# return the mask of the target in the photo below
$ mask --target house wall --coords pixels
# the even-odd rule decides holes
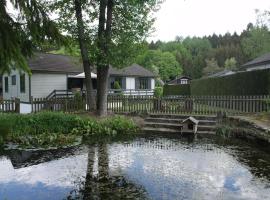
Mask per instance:
[[[33,96],[35,98],[42,98],[46,97],[54,90],[67,90],[67,75],[65,74],[57,74],[47,73],[49,74],[43,73],[33,73],[32,77],[31,78],[31,96]]]
[[[24,72],[20,72],[19,70],[12,70],[10,74],[5,73],[2,77],[3,89],[3,97],[4,99],[19,98],[23,102],[28,102],[29,100],[29,78],[28,74]],[[25,74],[25,92],[21,92],[20,89],[20,76],[21,74]],[[5,91],[5,77],[8,77],[8,92]],[[14,85],[12,85],[12,76],[16,76],[16,84]]]
[[[151,78],[151,89],[154,90],[155,88],[155,79],[153,78]]]

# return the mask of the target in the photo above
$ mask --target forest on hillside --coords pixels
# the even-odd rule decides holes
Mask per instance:
[[[213,34],[209,36],[199,37],[185,37],[177,36],[174,41],[163,42],[159,40],[154,42],[129,43],[123,47],[126,56],[120,55],[121,60],[113,66],[120,68],[133,63],[137,63],[150,70],[156,74],[165,83],[178,77],[184,75],[191,77],[192,79],[196,79],[207,76],[226,69],[229,70],[238,70],[240,66],[249,61],[270,51],[270,11],[257,11],[257,20],[256,24],[249,23],[246,28],[240,34],[234,33],[228,33],[221,35]],[[49,46],[49,49],[57,49],[49,52],[61,54],[76,56],[80,57],[80,51],[77,42],[71,39],[69,48],[64,47],[58,48],[54,46]],[[90,51],[93,51],[93,45],[89,44]],[[44,51],[48,51],[48,47],[45,45]]]
[[[270,52],[269,12],[267,10],[263,12],[258,12],[256,25],[249,23],[246,28],[241,34],[233,33],[227,33],[223,35],[214,34],[209,36],[199,37],[187,37],[185,38],[177,36],[174,41],[165,42],[159,41],[147,43],[144,50],[139,54],[136,60],[137,63],[149,69],[157,74],[162,80],[166,82],[173,79],[178,76],[183,75],[187,75],[194,79],[200,78],[226,69],[231,70],[236,70],[243,64],[265,53]]]

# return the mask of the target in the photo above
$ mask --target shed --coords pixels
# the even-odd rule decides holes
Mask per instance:
[[[197,132],[199,121],[193,117],[190,117],[182,121],[183,127],[183,132],[193,132],[195,135]]]

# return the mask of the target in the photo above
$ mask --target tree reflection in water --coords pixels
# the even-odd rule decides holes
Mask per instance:
[[[83,199],[86,200],[112,199],[147,199],[147,195],[144,189],[128,181],[122,176],[110,176],[109,171],[109,160],[108,149],[107,144],[101,143],[97,145],[98,165],[98,175],[94,177],[93,170],[94,172],[95,152],[95,147],[89,147],[88,160],[87,172],[85,184],[83,191],[82,189]]]

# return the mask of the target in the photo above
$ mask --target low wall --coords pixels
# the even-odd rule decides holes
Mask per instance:
[[[259,123],[254,120],[245,118],[246,117],[233,116],[235,117],[228,117],[222,120],[218,126],[218,131],[216,132],[220,135],[224,135],[228,137],[235,137],[258,143],[270,144],[270,128],[269,126],[265,126]]]
[[[28,114],[32,112],[31,104],[29,103],[20,103],[20,113],[23,114]]]

